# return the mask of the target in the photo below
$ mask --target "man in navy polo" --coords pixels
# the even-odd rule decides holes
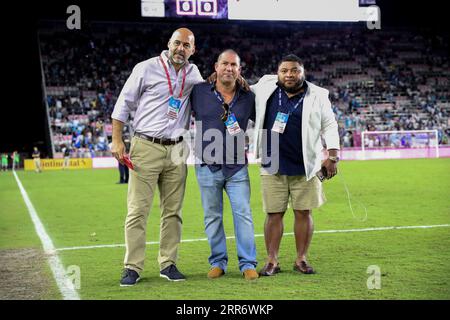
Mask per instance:
[[[202,203],[204,214],[205,230],[211,250],[209,261],[211,268],[207,275],[211,280],[226,274],[228,259],[226,244],[226,238],[223,226],[223,189],[227,193],[231,204],[239,263],[239,268],[246,280],[253,280],[259,277],[255,269],[257,264],[256,257],[256,247],[254,237],[254,229],[250,204],[250,186],[245,149],[245,133],[249,119],[255,120],[255,98],[254,94],[241,88],[236,82],[240,75],[240,58],[234,50],[226,50],[220,54],[215,65],[217,79],[214,84],[208,83],[201,83],[194,86],[191,96],[191,103],[196,121],[195,153],[200,162],[196,167],[196,174],[201,193]]]
[[[265,242],[268,255],[267,262],[260,272],[261,276],[271,276],[280,272],[281,268],[278,262],[278,254],[283,232],[283,218],[288,206],[289,199],[294,213],[294,231],[297,253],[293,268],[297,272],[305,274],[316,273],[306,259],[313,234],[313,225],[312,210],[321,206],[326,200],[320,179],[324,177],[330,179],[337,173],[339,142],[338,126],[328,97],[329,91],[305,80],[305,72],[303,62],[296,56],[290,53],[279,62],[277,75],[264,75],[252,89],[256,96],[255,144],[255,156],[262,159],[261,180],[263,199],[263,209],[267,213],[265,225]],[[322,162],[322,138],[326,145],[328,158]],[[266,133],[267,139],[263,138]]]

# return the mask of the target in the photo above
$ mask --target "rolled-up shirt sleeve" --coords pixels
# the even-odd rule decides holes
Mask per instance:
[[[194,78],[193,80],[194,84],[197,84],[205,81],[202,76],[197,66],[195,65],[193,65],[193,74]]]
[[[122,122],[127,122],[131,111],[132,111],[137,109],[144,85],[144,69],[142,64],[137,64],[134,68],[131,74],[125,83],[119,96],[114,107],[111,117]]]

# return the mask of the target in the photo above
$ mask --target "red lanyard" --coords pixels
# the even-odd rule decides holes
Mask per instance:
[[[160,55],[160,60],[164,68],[168,82],[170,94],[172,96],[174,95],[171,81],[169,73],[166,65],[163,60],[161,56]],[[185,84],[186,76],[186,67],[184,67],[183,70],[183,74],[182,85],[180,93],[179,98],[181,98],[183,93]]]

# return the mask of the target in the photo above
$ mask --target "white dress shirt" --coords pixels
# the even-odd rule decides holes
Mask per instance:
[[[170,77],[173,90],[174,98],[181,100],[181,107],[177,119],[171,119],[167,116],[170,94],[167,76],[159,56],[147,60],[139,63],[135,66],[124,86],[115,105],[112,118],[125,123],[129,120],[129,116],[132,111],[135,111],[133,123],[134,131],[139,133],[158,138],[176,138],[180,136],[180,129],[188,129],[191,111],[189,97],[194,85],[204,81],[196,65],[187,63],[178,72],[178,74],[168,58],[168,51],[166,50],[161,53],[161,57],[166,65]],[[181,98],[179,97],[182,87],[183,73],[183,68],[187,71],[183,93]]]

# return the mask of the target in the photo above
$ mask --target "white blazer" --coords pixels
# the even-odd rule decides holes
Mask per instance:
[[[338,126],[333,112],[331,108],[331,103],[328,97],[329,91],[307,81],[308,87],[303,103],[302,116],[302,148],[303,158],[307,181],[314,177],[321,167],[321,153],[323,149],[321,136],[324,138],[327,149],[340,149]],[[268,99],[277,88],[278,75],[264,75],[255,85],[251,86],[251,90],[255,93],[256,113],[254,136],[254,152],[257,159],[261,158],[262,135],[266,109]]]

